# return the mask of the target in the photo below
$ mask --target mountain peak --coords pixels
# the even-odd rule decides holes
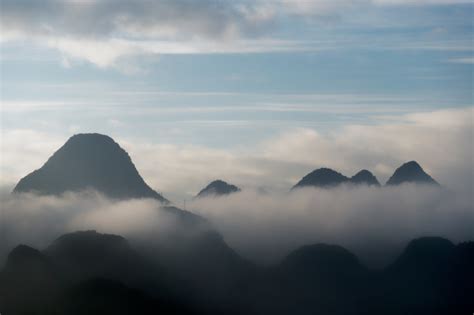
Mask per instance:
[[[394,173],[387,182],[387,185],[398,185],[404,183],[422,183],[426,184],[439,185],[431,176],[427,174],[419,164],[415,161],[410,161],[397,168]]]
[[[89,134],[77,134],[71,137],[59,150],[55,152],[41,168],[21,179],[14,189],[14,192],[33,192],[41,194],[57,195],[69,191],[79,191],[87,189],[93,189],[109,197],[122,199],[133,198],[154,198],[162,202],[168,201],[148,186],[141,177],[127,152],[118,145],[111,137],[96,133]]]
[[[331,169],[327,168],[319,168],[308,174],[301,179],[293,188],[297,188],[311,186],[327,188],[333,187],[343,183],[349,179],[347,177]]]
[[[369,171],[364,169],[360,171],[356,174],[350,178],[350,182],[354,184],[364,184],[370,186],[380,186],[380,185],[376,177]]]
[[[215,196],[227,195],[235,192],[239,192],[240,190],[241,189],[236,186],[228,183],[222,180],[217,179],[219,180],[214,180],[198,193],[196,197],[200,197]]]

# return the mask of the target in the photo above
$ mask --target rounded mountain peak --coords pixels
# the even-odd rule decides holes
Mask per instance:
[[[293,188],[297,188],[309,186],[320,187],[327,188],[336,186],[343,183],[349,179],[347,177],[329,168],[319,168],[308,174],[301,179]]]
[[[214,180],[198,193],[196,197],[216,196],[227,195],[235,192],[239,192],[240,190],[241,189],[236,186],[228,183],[222,180],[218,179],[219,180]]]
[[[353,176],[351,177],[350,182],[354,184],[364,184],[370,186],[380,186],[380,184],[375,176],[369,171],[364,169],[360,171]]]

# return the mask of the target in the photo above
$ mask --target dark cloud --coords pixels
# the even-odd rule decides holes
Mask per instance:
[[[2,26],[7,30],[12,30],[37,35],[76,36],[86,38],[119,37],[148,38],[162,37],[182,38],[191,38],[199,36],[217,39],[257,33],[266,22],[265,15],[257,16],[257,7],[241,1],[236,2],[211,0],[197,1],[186,0],[164,1],[150,1],[146,0],[130,1],[121,0],[73,1],[48,0],[44,1],[15,1],[7,0],[1,2],[2,16]]]

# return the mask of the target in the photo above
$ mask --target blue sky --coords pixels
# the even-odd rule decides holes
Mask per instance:
[[[404,121],[412,114],[451,110],[465,110],[472,115],[473,65],[473,2],[449,0],[350,0],[198,1],[112,1],[108,0],[80,1],[23,1],[1,0],[1,110],[2,150],[8,156],[18,156],[20,150],[9,146],[11,136],[19,132],[44,136],[33,141],[57,140],[56,144],[77,132],[102,132],[133,143],[135,138],[152,145],[169,145],[196,146],[231,152],[245,148],[249,151],[276,137],[302,129],[324,135],[329,135],[354,125],[371,126]],[[5,176],[12,180],[22,174],[15,173],[5,160],[1,166]],[[48,156],[45,148],[40,157]],[[26,165],[42,164],[36,161]]]

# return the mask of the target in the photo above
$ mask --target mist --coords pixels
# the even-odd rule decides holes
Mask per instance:
[[[117,234],[125,237],[133,243],[148,243],[161,240],[164,236],[175,232],[178,227],[177,218],[169,212],[162,209],[159,201],[152,199],[133,199],[121,201],[109,199],[93,190],[74,193],[66,193],[60,196],[40,196],[33,194],[1,194],[2,212],[0,218],[0,246],[0,263],[4,261],[9,251],[17,245],[22,244],[42,249],[46,247],[57,238],[63,234],[83,230],[95,230],[102,233]],[[183,229],[180,233],[186,233]]]
[[[474,239],[474,209],[471,195],[431,186],[406,184],[399,186],[390,187],[342,186],[331,189],[303,188],[286,194],[264,193],[252,190],[246,190],[226,196],[195,199],[188,204],[188,210],[206,218],[223,236],[228,245],[245,258],[260,264],[276,264],[286,255],[300,246],[315,243],[324,243],[341,245],[353,252],[366,264],[373,267],[381,267],[392,261],[412,238],[424,236],[441,236],[456,242]],[[164,241],[173,233],[190,233],[185,229],[181,229],[175,215],[161,209],[159,202],[151,199],[134,199],[125,201],[111,200],[91,190],[79,193],[67,193],[61,196],[39,196],[31,194],[11,194],[2,193],[1,236],[3,245],[0,249],[0,260],[4,260],[8,252],[19,243],[43,249],[62,234],[80,230],[95,230],[99,232],[122,235],[131,242],[142,246]]]

